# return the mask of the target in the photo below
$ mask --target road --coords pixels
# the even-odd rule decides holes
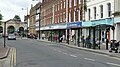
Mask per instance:
[[[120,59],[116,58],[113,58],[106,55],[96,54],[98,53],[88,52],[83,50],[79,50],[77,49],[71,48],[57,44],[41,42],[37,40],[27,39],[17,39],[16,41],[14,40],[9,40],[7,41],[7,45],[10,46],[15,47],[17,50],[17,62],[16,67],[120,67]]]

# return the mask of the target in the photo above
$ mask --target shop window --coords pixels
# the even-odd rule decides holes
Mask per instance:
[[[96,7],[94,7],[94,19],[96,19]]]
[[[91,12],[90,8],[89,10],[88,8],[88,20],[90,20]]]

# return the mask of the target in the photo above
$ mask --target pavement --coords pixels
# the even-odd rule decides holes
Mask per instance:
[[[101,54],[107,55],[111,57],[113,57],[120,58],[120,53],[113,53],[115,52],[109,53],[109,50],[106,50],[104,49],[105,47],[104,43],[102,47],[99,51],[99,49],[93,49],[87,48],[79,47],[73,44],[74,43],[66,44],[65,42],[61,43],[53,42],[49,41],[46,39],[42,40],[42,38],[40,41],[52,43],[56,43],[61,45],[66,46],[68,47],[77,49],[82,50],[93,52]]]
[[[15,48],[6,46],[5,48],[2,46],[0,46],[0,67],[11,67],[15,66],[16,62],[16,49]]]
[[[9,47],[4,48],[3,46],[0,46],[0,59],[3,59],[7,57],[9,52]]]

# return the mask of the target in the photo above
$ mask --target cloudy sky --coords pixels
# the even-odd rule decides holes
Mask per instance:
[[[3,16],[3,21],[5,21],[11,19],[16,15],[19,15],[22,21],[24,20],[24,15],[28,14],[27,13],[27,8],[30,9],[32,3],[34,5],[38,2],[40,1],[38,0],[33,1],[31,0],[0,0],[0,12]],[[22,10],[23,7],[24,10]]]

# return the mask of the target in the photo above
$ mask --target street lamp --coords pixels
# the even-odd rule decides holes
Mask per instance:
[[[66,0],[66,8],[65,6],[66,10],[66,25],[67,27],[68,19],[68,0]],[[67,29],[66,32],[66,40],[67,38],[66,43],[69,44],[69,29]]]
[[[28,8],[26,9],[22,8],[22,10],[27,10],[27,13],[25,19],[27,26],[26,37],[28,36],[28,15],[29,17],[28,12]]]
[[[6,46],[6,22],[4,22],[4,49]]]

